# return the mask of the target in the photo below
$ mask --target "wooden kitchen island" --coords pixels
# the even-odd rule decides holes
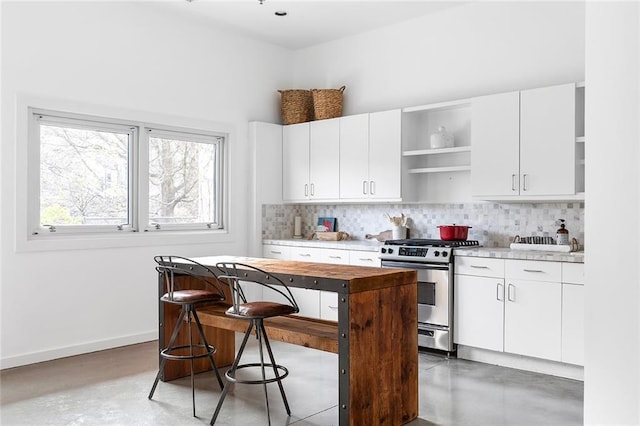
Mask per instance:
[[[339,425],[400,425],[417,418],[418,410],[417,290],[416,270],[392,269],[227,256],[194,258],[201,264],[212,267],[222,261],[235,261],[258,267],[278,277],[289,286],[333,292],[338,293],[338,323],[295,316],[275,318],[264,321],[269,338],[338,354]],[[247,321],[234,319],[224,315],[225,306],[214,305],[198,311],[210,343],[217,347],[216,361],[219,366],[231,365],[235,355],[235,332],[245,332]],[[175,323],[179,311],[160,305],[160,348],[164,346]],[[188,375],[188,363],[168,363],[163,381]],[[207,359],[199,360],[198,371],[207,369]]]

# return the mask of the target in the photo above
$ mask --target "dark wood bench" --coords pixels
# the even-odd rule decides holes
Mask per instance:
[[[338,326],[337,322],[297,316],[287,316],[265,319],[264,324],[270,340],[275,340],[338,354]],[[248,325],[247,321],[228,316],[224,313],[229,306],[214,305],[198,310],[200,321],[204,325],[236,332],[244,333]]]

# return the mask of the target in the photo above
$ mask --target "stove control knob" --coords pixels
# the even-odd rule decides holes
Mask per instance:
[[[443,257],[447,257],[448,256],[448,252],[447,251],[443,251],[442,254]]]
[[[440,251],[436,250],[435,252],[434,250],[434,255],[435,257],[439,257],[440,255]]]
[[[383,253],[383,254],[387,252],[387,249],[385,248],[381,248],[381,253]]]
[[[393,249],[391,248],[389,248],[388,251],[389,254],[392,254],[393,253]]]

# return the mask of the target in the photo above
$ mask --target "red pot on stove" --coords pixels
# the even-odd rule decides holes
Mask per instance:
[[[440,239],[444,241],[463,241],[467,240],[468,234],[468,229],[473,228],[470,226],[462,226],[453,224],[455,225],[442,225],[438,226],[440,233]]]

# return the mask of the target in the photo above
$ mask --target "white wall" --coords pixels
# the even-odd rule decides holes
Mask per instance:
[[[331,42],[297,52],[295,58],[295,87],[337,88],[345,84],[344,101],[345,115],[465,98],[473,96],[584,80],[584,4],[580,2],[478,2],[448,9],[401,24],[342,40]]]
[[[588,1],[586,17],[586,182],[588,200],[585,213],[586,242],[585,329],[585,424],[638,425],[640,421],[640,251],[638,244],[640,240],[640,174],[637,169],[640,161],[640,4],[636,2],[610,3]],[[624,244],[615,231],[616,224],[624,224]]]
[[[152,339],[157,336],[157,316],[156,287],[152,264],[152,255],[171,253],[192,256],[221,253],[244,254],[251,237],[247,231],[249,196],[246,188],[252,184],[247,124],[250,120],[279,121],[277,88],[288,86],[290,51],[205,28],[196,23],[178,20],[149,3],[91,2],[2,2],[2,123],[0,228],[3,232],[0,249],[2,368],[123,344]],[[18,138],[16,102],[21,93],[78,105],[89,104],[102,108],[220,122],[233,130],[230,145],[230,235],[214,236],[204,243],[192,244],[185,238],[178,245],[170,236],[140,243],[141,235],[129,235],[118,242],[120,248],[29,252],[15,252],[16,203],[25,203],[24,194],[15,190],[24,165],[15,163],[17,147],[26,142]]]

